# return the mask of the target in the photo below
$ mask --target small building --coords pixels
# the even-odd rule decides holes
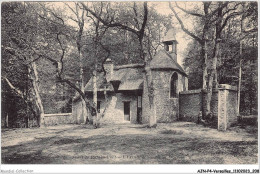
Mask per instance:
[[[107,123],[121,123],[125,122],[136,123],[148,123],[150,111],[147,85],[146,83],[144,71],[144,64],[132,64],[117,66],[114,65],[112,60],[108,59],[104,64],[104,68],[106,72],[106,76],[103,72],[97,74],[97,84],[98,98],[97,109],[99,114],[105,110],[102,121]],[[188,82],[187,75],[181,66],[177,62],[177,45],[178,43],[175,38],[174,30],[172,29],[167,33],[163,42],[164,46],[164,49],[159,51],[155,56],[150,63],[150,66],[152,73],[154,88],[154,97],[156,109],[157,122],[172,122],[178,119],[179,115],[179,92],[188,90]],[[77,123],[84,123],[86,119],[84,115],[89,114],[83,106],[78,97],[73,103],[72,114]],[[93,79],[91,78],[85,87],[85,92],[90,101],[93,99]],[[106,78],[108,85],[104,84],[104,78]],[[105,100],[105,94],[106,92],[107,100]],[[82,108],[84,112],[82,115]]]
[[[155,106],[156,118],[157,123],[170,123],[177,120],[198,122],[198,118],[206,104],[205,100],[207,95],[207,91],[202,89],[192,90],[188,90],[188,80],[187,75],[181,66],[177,62],[177,46],[178,42],[176,41],[173,28],[167,32],[163,42],[164,46],[163,50],[158,51],[149,64],[153,82],[153,90]],[[110,123],[122,123],[126,122],[133,123],[149,123],[149,118],[151,113],[149,101],[148,88],[146,80],[144,64],[132,64],[117,66],[114,65],[112,60],[108,59],[104,65],[106,75],[102,72],[97,74],[97,82],[98,100],[97,104],[98,114],[104,113],[101,122]],[[219,84],[217,89],[213,90],[211,101],[212,120],[217,128],[224,131],[237,122],[237,88],[226,84]],[[73,101],[72,110],[72,116],[75,123],[84,123],[88,114],[90,114],[82,104],[79,96]],[[85,93],[90,101],[93,99],[93,83],[92,77],[85,87]]]

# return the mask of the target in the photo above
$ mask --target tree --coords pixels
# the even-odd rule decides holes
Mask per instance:
[[[42,48],[39,52],[32,47],[31,48],[38,57],[44,58],[52,63],[55,67],[56,75],[57,82],[69,84],[68,85],[72,88],[78,92],[84,102],[86,109],[90,111],[92,115],[95,115],[96,111],[94,106],[92,102],[87,99],[84,92],[84,85],[85,81],[83,69],[82,46],[82,42],[84,23],[84,11],[80,15],[79,8],[80,8],[78,3],[75,4],[76,11],[71,6],[67,5],[74,13],[76,15],[76,19],[73,20],[77,22],[78,28],[77,30],[72,26],[66,24],[65,21],[66,17],[59,12],[53,9],[49,9],[45,4],[41,4],[41,7],[45,13],[37,15],[45,22],[44,30],[46,30],[45,35],[42,35],[43,40],[41,41],[48,46],[47,53]],[[80,61],[80,79],[81,83],[80,87],[73,81],[69,77],[64,70],[65,70],[65,65],[64,63],[65,59],[69,59],[66,53],[72,48],[73,50],[73,42],[70,41],[76,41],[77,57]]]
[[[142,4],[142,3],[133,2],[125,3],[109,3],[100,2],[102,3],[97,3],[99,7],[103,8],[103,12],[104,13],[100,14],[94,10],[96,8],[88,6],[84,3],[82,3],[83,7],[87,11],[95,18],[103,24],[107,28],[107,32],[111,31],[116,32],[116,41],[110,42],[110,45],[116,43],[122,39],[120,38],[126,38],[122,41],[123,44],[116,48],[120,50],[123,49],[123,56],[115,56],[117,62],[123,61],[126,63],[132,63],[132,61],[140,62],[144,63],[146,68],[145,72],[146,80],[145,80],[148,87],[149,95],[149,99],[151,112],[150,121],[150,126],[152,127],[156,125],[156,116],[155,107],[153,99],[154,98],[153,89],[153,79],[149,64],[151,60],[161,46],[161,36],[171,27],[170,20],[170,16],[159,15],[151,5],[149,8],[149,14],[147,3]],[[110,53],[113,54],[113,48]],[[121,47],[126,44],[126,47]],[[111,40],[114,37],[110,37]],[[124,36],[122,37],[121,32]]]
[[[100,56],[99,52],[103,49],[108,53],[104,60],[102,60],[102,69],[104,73],[104,77],[103,79],[105,86],[104,94],[105,98],[105,102],[107,103],[107,98],[106,87],[108,82],[107,81],[105,77],[106,77],[106,72],[104,68],[104,64],[106,60],[109,56],[110,55],[110,51],[103,45],[101,41],[105,34],[108,28],[101,25],[99,20],[94,19],[93,17],[88,15],[88,10],[87,13],[87,17],[91,19],[94,29],[93,43],[94,49],[93,48],[94,55],[94,59],[95,59],[94,63],[93,80],[93,101],[96,111],[97,109],[97,101],[98,97],[97,92],[97,80],[98,62],[98,58],[101,57],[102,53]],[[96,115],[94,115],[94,121],[93,123],[96,128],[100,126],[100,120],[102,117],[102,116],[104,113],[101,115],[96,112]],[[96,8],[94,8],[95,12],[96,13],[97,13],[102,16],[103,6],[101,6],[100,9]],[[104,112],[105,112],[107,105],[106,103],[105,106]],[[95,7],[95,4],[93,4],[94,6]]]
[[[100,21],[102,24],[108,27],[115,27],[128,31],[132,33],[137,37],[139,45],[139,54],[140,58],[144,61],[145,65],[145,70],[146,82],[148,87],[149,95],[149,99],[150,107],[152,112],[149,119],[149,123],[150,127],[156,126],[156,113],[154,100],[153,85],[153,80],[151,70],[149,66],[149,62],[153,58],[148,55],[146,55],[144,45],[145,29],[147,25],[148,13],[148,11],[147,2],[143,2],[143,12],[142,19],[138,18],[138,14],[137,10],[136,3],[133,3],[132,10],[133,8],[133,16],[131,16],[132,19],[126,22],[124,18],[119,18],[115,11],[107,6],[106,12],[106,18],[96,13],[83,3],[82,4],[85,10],[87,11]]]
[[[217,3],[209,2],[202,2],[201,8],[203,9],[198,12],[190,11],[185,9],[181,7],[175,2],[175,8],[174,8],[170,2],[169,5],[172,11],[179,22],[183,31],[194,39],[200,44],[201,48],[201,57],[204,61],[203,72],[203,82],[202,89],[207,89],[207,94],[206,101],[203,101],[203,118],[205,119],[207,115],[211,114],[211,102],[212,92],[215,87],[216,89],[218,84],[217,77],[217,62],[219,57],[221,37],[223,29],[226,27],[228,21],[233,18],[243,13],[239,10],[242,2],[215,2]],[[199,24],[203,24],[200,30],[195,32],[199,34],[194,34],[185,27],[183,22],[177,13],[175,9],[176,8],[188,15],[198,17],[199,19]],[[208,44],[212,45],[214,49],[209,51]],[[208,43],[211,39],[214,43]],[[214,28],[210,27],[214,26]],[[203,13],[199,12],[202,11]]]
[[[189,90],[200,89],[203,83],[203,67],[204,63],[202,58],[201,60],[201,48],[194,39],[188,46],[187,52],[184,59],[183,64],[184,68],[185,68],[189,78],[188,88]]]
[[[41,63],[43,59],[49,61],[54,68],[56,76],[55,77],[57,82],[66,83],[80,93],[86,103],[88,108],[95,114],[95,109],[92,105],[92,103],[87,100],[83,89],[83,91],[65,74],[67,69],[64,66],[66,58],[66,53],[71,51],[72,44],[69,40],[74,38],[75,31],[73,27],[66,25],[65,21],[60,13],[46,7],[44,3],[17,3],[20,9],[12,9],[8,11],[11,8],[4,8],[8,13],[5,15],[7,23],[4,31],[5,41],[2,47],[3,52],[12,54],[16,59],[20,61],[28,67],[28,73],[32,80],[31,87],[34,89],[32,97],[34,97],[35,105],[37,106],[40,113],[37,115],[42,115],[43,109],[40,98],[39,89],[39,82],[36,62]],[[7,75],[10,72],[5,65],[6,72],[6,76],[2,77],[10,87],[15,89],[16,93],[23,97],[20,89],[16,89],[14,85],[8,80]],[[50,67],[39,65],[47,71]],[[9,68],[15,68],[12,64]],[[13,17],[10,13],[17,15]],[[8,3],[6,6],[13,5]],[[18,76],[19,72],[14,75]],[[23,84],[22,87],[27,86]],[[7,45],[11,43],[11,46]],[[38,119],[40,125],[40,119]]]
[[[82,37],[84,31],[85,21],[85,11],[80,10],[80,4],[75,2],[74,4],[74,8],[69,5],[66,3],[65,3],[70,10],[74,15],[77,18],[69,17],[69,18],[75,22],[77,22],[76,23],[78,27],[76,37],[76,42],[78,54],[78,58],[80,63],[80,82],[81,80],[80,87],[81,90],[84,94],[84,89],[86,84],[84,74],[84,62],[82,54],[82,48],[83,44]],[[83,97],[81,95],[82,108],[86,107],[86,104]],[[84,113],[84,109],[82,109],[82,114],[85,118],[86,116],[86,124],[87,122],[87,113]],[[95,103],[94,104],[95,106]],[[95,108],[96,110],[96,107]]]
[[[257,61],[256,54],[257,44],[254,38],[257,33],[256,33],[254,28],[250,27],[250,29],[246,28],[247,31],[253,31],[251,32],[243,32],[244,28],[241,29],[241,26],[246,26],[246,19],[242,20],[244,14],[246,14],[245,10],[246,8],[242,8],[243,13],[238,13],[233,17],[226,21],[226,25],[223,29],[221,33],[221,41],[219,44],[219,49],[217,61],[216,65],[216,69],[218,76],[217,78],[219,83],[223,83],[233,85],[237,85],[238,83],[239,66],[240,62],[240,56],[242,59],[242,68],[241,99],[241,108],[242,114],[249,113],[250,108],[252,108],[252,113],[255,113],[255,104],[257,100],[255,96],[256,96],[256,80],[255,82],[257,68],[255,62]],[[189,86],[195,88],[199,88],[199,85],[196,80],[192,80],[197,78],[197,75],[201,76],[201,72],[197,69],[201,63],[201,59],[197,57],[199,57],[200,51],[199,53],[200,48],[195,43],[191,43],[187,56],[186,55],[184,66],[189,68],[190,73],[189,76],[190,77]],[[243,45],[242,56],[239,55],[240,49],[240,43],[243,38]],[[251,20],[250,22],[252,26],[256,26],[257,20]],[[243,3],[240,7],[249,7],[254,5],[248,5],[247,3]],[[256,12],[250,11],[251,15],[256,14]],[[215,43],[211,43],[213,48],[214,48]],[[252,19],[252,16],[248,16],[248,18]],[[208,55],[214,55],[212,52]],[[244,24],[240,25],[242,21]],[[251,97],[248,97],[250,93]]]
[[[35,56],[32,52],[27,46],[37,44],[37,39],[35,36],[37,33],[37,27],[39,26],[32,21],[37,21],[36,17],[32,12],[25,3],[18,3],[14,2],[12,3],[2,3],[2,27],[3,31],[2,46],[1,46],[3,59],[2,63],[4,64],[2,71],[2,78],[8,85],[19,97],[23,99],[26,105],[25,113],[30,107],[30,110],[38,120],[38,125],[41,126],[42,117],[44,112],[43,107],[39,93],[39,85],[37,68],[35,62]],[[27,118],[29,114],[25,114]]]

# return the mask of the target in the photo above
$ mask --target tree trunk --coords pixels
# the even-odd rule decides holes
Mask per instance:
[[[84,87],[85,83],[84,76],[83,62],[83,58],[81,54],[81,47],[79,43],[78,44],[78,52],[80,64],[80,88],[83,93],[84,93]],[[78,121],[79,125],[80,123],[80,118],[83,117],[83,119],[86,123],[87,121],[88,120],[84,117],[87,117],[85,111],[84,113],[84,108],[86,108],[86,104],[82,96],[81,98],[81,102],[82,108],[81,112],[80,116],[81,115]],[[81,42],[79,41],[81,40],[77,41],[77,42]]]
[[[83,65],[83,61],[80,55],[80,54],[79,52],[80,60],[80,81],[81,79],[80,88],[81,90],[84,94],[84,83],[85,85],[84,78]],[[85,122],[86,124],[87,120],[87,115],[84,111],[84,108],[86,108],[86,104],[85,101],[81,95],[81,103],[82,107],[80,108],[82,108],[81,113],[81,115],[78,121],[78,124],[80,124],[80,118],[83,117],[83,119]]]
[[[203,47],[202,45],[202,57],[204,57],[203,70],[203,82],[202,89],[206,89],[207,87],[207,82],[206,84],[207,80],[207,61],[208,63],[207,54],[207,42],[206,39]]]
[[[99,21],[96,26],[96,36],[94,44],[96,45],[94,45],[95,55],[95,65],[93,75],[93,101],[94,107],[96,112],[94,114],[96,115],[93,115],[93,124],[95,128],[98,128],[100,123],[99,124],[100,119],[100,115],[97,110],[97,96],[98,98],[97,93],[97,69],[98,59],[97,61],[98,57],[98,37],[99,37],[98,33]]]
[[[81,95],[81,100],[82,108],[81,113],[84,120],[84,124],[91,124],[91,116],[89,116],[90,111],[89,106],[88,108],[86,101],[85,100]],[[86,109],[86,113],[85,114],[84,109]]]
[[[31,74],[33,85],[34,92],[35,96],[34,95],[35,99],[36,105],[38,109],[39,114],[38,119],[38,126],[41,127],[43,122],[43,124],[45,124],[44,121],[44,110],[41,99],[39,92],[39,81],[38,76],[37,67],[35,62],[32,62],[31,64],[32,70],[31,70],[33,74]]]
[[[8,119],[8,113],[6,113],[5,122],[5,128],[8,128],[9,126],[9,121],[8,123],[9,119],[8,121],[9,117]]]
[[[253,113],[252,110],[253,112],[253,99],[252,95],[249,94],[250,108],[250,115],[254,114]]]
[[[29,117],[27,117],[29,116],[25,117],[26,121],[26,128],[29,128]]]
[[[206,102],[206,111],[205,115],[206,113],[205,117],[206,115],[206,119],[207,117],[211,112],[211,102],[213,87],[213,78],[212,69],[209,70],[208,79],[207,93]]]
[[[207,67],[208,62],[207,51],[207,41],[205,38],[204,43],[204,45],[202,45],[202,55],[200,55],[204,58],[203,69],[203,75],[202,73],[203,77],[202,88],[202,93],[201,95],[204,95],[203,91],[207,89],[208,74]],[[205,119],[206,117],[207,111],[207,107],[205,107],[207,104],[206,97],[204,97],[202,96],[202,119]]]
[[[208,47],[207,49],[208,36],[207,34],[209,30],[209,20],[208,18],[209,14],[209,10],[210,2],[203,2],[204,12],[205,16],[204,20],[203,33],[202,42],[203,40],[201,47],[202,45],[202,58],[204,59],[203,66],[203,75],[202,94],[201,92],[202,98],[202,119],[205,119],[207,114],[208,107],[207,106],[207,97],[204,97],[204,92],[207,88],[208,76],[208,56]]]
[[[154,87],[153,83],[152,72],[150,66],[151,65],[146,65],[145,70],[145,76],[148,90],[148,94],[149,100],[150,109],[151,113],[150,111],[149,123],[149,127],[156,127],[157,123],[156,110],[156,106],[154,98]]]
[[[207,115],[212,114],[211,111],[211,103],[212,99],[213,89],[217,89],[217,68],[217,62],[219,51],[219,47],[220,43],[218,39],[217,38],[215,45],[214,56],[211,63],[211,68],[210,66],[208,77],[209,77],[208,84],[207,92],[206,107],[206,116],[209,116]]]
[[[101,115],[100,114],[100,119],[104,117],[105,113],[109,103],[108,102],[107,89],[107,81],[106,84],[104,88],[104,92],[105,102],[104,106],[105,106],[103,111]]]
[[[26,127],[29,128],[29,109],[28,102],[26,102],[26,119],[27,117]],[[26,100],[27,98],[28,94],[27,96],[26,94]],[[27,89],[27,91],[28,91],[28,90]]]
[[[93,102],[95,110],[96,110],[95,115],[93,115],[93,123],[95,127],[98,127],[98,120],[99,122],[98,118],[99,120],[98,116],[99,114],[97,112],[97,75],[96,66],[97,66],[95,63],[95,69],[93,73]]]
[[[242,40],[240,43],[240,53],[239,57],[240,55],[239,64],[239,70],[238,83],[238,87],[237,102],[237,113],[239,117],[240,113],[240,99],[241,85],[242,70]]]
[[[215,26],[215,44],[214,48],[213,57],[211,61],[211,65],[209,69],[209,73],[208,90],[206,102],[207,102],[207,110],[206,114],[208,117],[210,113],[212,117],[211,108],[211,103],[213,88],[216,89],[218,85],[217,78],[217,62],[220,48],[221,34],[221,28],[223,15],[222,12],[223,8],[221,7],[223,3],[221,2],[218,3],[217,20]]]

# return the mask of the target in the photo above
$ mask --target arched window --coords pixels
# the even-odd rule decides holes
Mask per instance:
[[[178,76],[177,73],[175,73],[171,76],[170,87],[170,98],[177,98],[177,89],[178,83],[177,85],[178,80]]]

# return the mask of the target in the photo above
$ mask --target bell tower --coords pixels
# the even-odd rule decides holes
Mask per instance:
[[[171,28],[166,34],[162,42],[164,45],[165,52],[166,50],[177,63],[177,45],[178,43],[175,37],[175,32],[173,28]]]

